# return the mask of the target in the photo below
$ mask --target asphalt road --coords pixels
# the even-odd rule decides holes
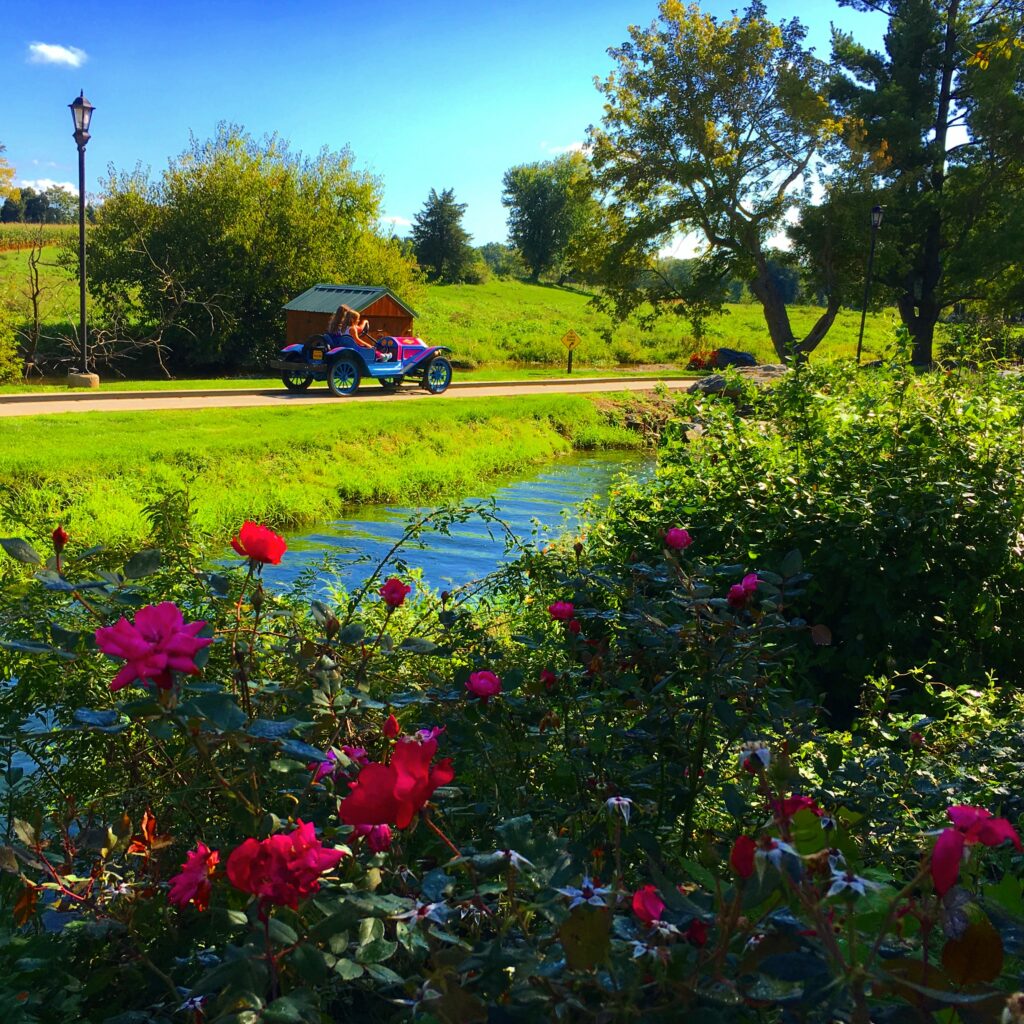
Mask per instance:
[[[0,417],[60,414],[64,413],[144,411],[186,409],[276,407],[327,403],[366,402],[450,401],[465,398],[502,397],[528,395],[573,394],[652,391],[659,383],[656,378],[631,378],[594,381],[581,378],[577,381],[512,382],[460,387],[454,384],[442,396],[433,396],[413,384],[389,395],[374,383],[366,383],[353,397],[335,398],[324,385],[315,384],[307,393],[295,394],[283,390],[253,393],[248,391],[186,394],[137,393],[76,393],[74,397],[37,397],[30,400],[13,396],[0,396]],[[684,389],[693,384],[693,379],[660,382],[672,390]]]

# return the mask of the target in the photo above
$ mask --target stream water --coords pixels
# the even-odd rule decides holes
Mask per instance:
[[[655,460],[647,453],[617,451],[570,455],[521,475],[492,481],[478,493],[462,499],[463,507],[493,500],[493,511],[520,541],[557,536],[578,525],[580,503],[592,497],[606,498],[615,478],[624,472],[632,477],[651,473]],[[346,587],[357,587],[402,536],[410,520],[431,513],[432,507],[366,505],[353,507],[345,518],[328,523],[311,532],[288,536],[289,551],[281,566],[266,566],[263,579],[270,585],[287,585],[329,556],[333,572]],[[422,569],[426,584],[439,589],[462,585],[487,574],[511,557],[506,551],[504,532],[476,516],[452,525],[448,534],[427,529],[417,540],[402,547],[402,556],[408,565]]]

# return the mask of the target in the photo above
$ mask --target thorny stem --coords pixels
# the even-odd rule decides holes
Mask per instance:
[[[461,857],[462,853],[439,827],[435,824],[427,813],[423,813],[422,819],[431,831],[433,831],[457,857]]]

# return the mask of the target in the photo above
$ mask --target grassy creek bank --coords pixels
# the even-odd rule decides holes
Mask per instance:
[[[575,450],[637,448],[652,444],[671,407],[671,400],[653,395],[599,395],[464,399],[457,403],[419,403],[390,407],[332,404],[315,409],[248,409],[41,416],[3,422],[0,455],[0,532],[40,541],[60,520],[79,544],[138,546],[151,532],[145,509],[169,493],[187,491],[196,530],[215,539],[225,539],[248,517],[279,529],[291,529],[331,518],[353,502],[419,502],[455,499],[488,478],[516,472]],[[182,508],[183,500],[168,504],[168,508]]]

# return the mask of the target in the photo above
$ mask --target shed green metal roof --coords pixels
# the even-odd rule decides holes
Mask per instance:
[[[388,289],[383,287],[325,284],[321,283],[312,287],[285,305],[282,309],[306,312],[334,313],[338,306],[344,304],[357,311],[362,311],[384,296],[388,296],[411,316],[416,317],[416,313]]]

